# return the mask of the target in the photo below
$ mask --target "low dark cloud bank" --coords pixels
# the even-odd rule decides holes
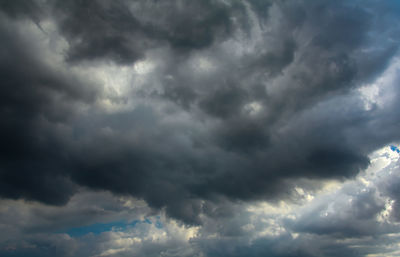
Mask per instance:
[[[265,200],[275,203],[282,201],[297,202],[296,187],[317,191],[324,181],[335,179],[343,182],[353,178],[371,164],[369,156],[372,152],[400,139],[399,89],[396,70],[390,73],[392,84],[383,87],[385,75],[398,56],[400,5],[395,1],[216,1],[137,1],[119,0],[111,1],[59,0],[13,1],[0,0],[0,32],[1,36],[0,63],[1,88],[0,93],[0,196],[4,199],[22,200],[63,208],[82,190],[107,191],[119,197],[133,197],[144,200],[154,212],[164,210],[167,216],[191,226],[200,225],[211,228],[212,221],[225,224],[225,213],[235,212],[236,204]],[[313,235],[360,236],[367,234],[354,224],[361,220],[370,220],[385,207],[385,202],[376,197],[376,189],[370,189],[353,202],[351,217],[332,219],[330,225],[320,224],[313,214],[305,214],[295,222],[287,220],[286,227],[306,235],[293,238],[290,234],[267,240],[271,247],[259,246],[257,240],[250,244],[222,239],[215,241],[205,237],[194,240],[194,244],[208,256],[363,256],[367,253],[353,252],[345,244],[331,245],[326,238],[313,239]],[[395,179],[391,182],[379,180],[378,190],[393,199],[400,198]],[[379,93],[363,93],[365,88],[376,83]],[[308,250],[305,244],[317,240],[321,248]],[[290,237],[293,252],[286,252],[285,237]],[[395,201],[392,213],[399,213],[399,203]],[[228,249],[231,243],[237,244],[236,250]]]

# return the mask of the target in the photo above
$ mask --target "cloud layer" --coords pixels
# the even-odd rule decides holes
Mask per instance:
[[[130,247],[140,241],[140,251],[135,255],[156,256],[163,250],[165,256],[340,256],[363,256],[374,251],[367,246],[382,243],[359,238],[398,232],[393,226],[385,226],[375,220],[390,203],[393,222],[399,210],[395,176],[385,174],[387,180],[375,178],[364,192],[355,178],[373,165],[371,158],[376,150],[399,141],[399,91],[398,87],[399,5],[394,1],[273,1],[154,1],[77,1],[0,1],[0,28],[3,46],[0,55],[1,78],[0,109],[2,116],[0,128],[0,195],[5,203],[4,216],[14,207],[18,214],[28,215],[34,222],[13,221],[18,230],[14,238],[22,237],[27,245],[9,246],[16,251],[31,251],[32,256],[45,254],[42,248],[29,248],[33,240],[44,240],[42,244],[76,244],[76,254],[65,248],[65,254],[131,256]],[[78,241],[64,233],[69,228],[121,220],[140,220],[139,225],[129,225],[122,231],[107,231],[99,236],[86,236],[95,245],[118,235],[128,240],[117,250],[83,249]],[[266,201],[270,204],[303,205],[295,220],[283,216],[259,217],[242,210]],[[96,212],[84,214],[74,208],[96,202],[96,194],[110,194],[96,208],[107,210],[115,205],[116,210],[98,219]],[[137,217],[117,198],[143,201],[144,206]],[[344,187],[330,196],[319,196],[328,181],[340,181]],[[267,225],[278,230],[275,234],[263,234],[264,223],[258,219],[268,219]],[[37,233],[35,224],[44,227],[42,237],[29,238],[30,233]],[[336,215],[327,222],[320,212],[324,208]],[[351,244],[362,244],[365,251],[352,251]],[[305,205],[304,198],[317,196],[319,200]],[[73,212],[74,219],[64,221],[65,213]],[[160,216],[166,225],[162,228],[155,226]],[[42,221],[49,211],[54,221]],[[315,248],[306,247],[312,241],[319,242]],[[361,242],[339,241],[354,237]],[[2,217],[1,223],[5,225],[11,216]],[[94,194],[82,202],[82,194]],[[381,240],[395,240],[398,234]],[[378,192],[393,200],[389,203]],[[164,236],[157,241],[153,234]],[[328,241],[337,237],[337,244]],[[154,220],[147,224],[144,217]]]

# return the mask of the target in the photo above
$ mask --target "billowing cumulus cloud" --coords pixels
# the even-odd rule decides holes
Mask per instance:
[[[396,252],[397,224],[399,210],[396,171],[399,118],[399,5],[394,1],[245,1],[208,0],[204,1],[102,1],[33,0],[29,1],[0,1],[1,65],[0,124],[0,194],[5,207],[1,211],[1,223],[14,237],[8,241],[1,235],[4,255],[54,255],[51,249],[59,249],[66,256],[271,256],[387,256],[386,252]],[[101,231],[82,235],[83,240],[77,240],[71,229]]]

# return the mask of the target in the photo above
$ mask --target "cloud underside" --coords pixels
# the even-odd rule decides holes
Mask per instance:
[[[399,141],[399,92],[398,85],[399,5],[393,1],[378,3],[374,1],[335,2],[307,1],[154,1],[0,1],[0,27],[2,46],[0,53],[1,86],[0,91],[0,196],[7,201],[22,199],[47,208],[67,208],[82,190],[111,193],[115,197],[131,197],[145,201],[147,213],[163,211],[167,220],[171,218],[190,226],[204,228],[220,221],[226,212],[234,212],[239,206],[260,201],[297,203],[299,189],[317,193],[329,180],[345,182],[371,166],[371,152]],[[233,241],[213,240],[211,234],[196,241],[187,255],[191,257],[196,250],[208,248],[206,256],[322,256],[334,256],[335,247],[347,247],[341,243],[336,246],[328,243],[329,239],[318,239],[327,252],[293,247],[293,253],[282,255],[286,245],[278,243],[290,236],[294,245],[302,246],[313,240],[312,235],[349,233],[355,236],[366,234],[356,229],[347,232],[344,224],[352,219],[338,220],[332,228],[313,226],[305,218],[300,223],[287,222],[284,226],[300,233],[310,233],[310,238],[281,234],[267,242],[275,247],[269,253],[255,238],[250,252],[248,244],[241,238],[237,249],[218,248]],[[370,208],[382,211],[386,203],[374,194],[383,190],[392,200],[399,197],[393,186],[381,181],[354,209],[367,208],[358,215],[376,216],[378,211],[367,214]],[[175,238],[163,242],[169,245],[179,245],[181,241]],[[111,254],[126,254],[121,250]]]

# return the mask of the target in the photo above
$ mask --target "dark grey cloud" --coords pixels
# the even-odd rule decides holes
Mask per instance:
[[[30,18],[34,20],[36,22],[40,20],[40,19],[44,14],[43,10],[41,10],[39,3],[39,1],[22,1],[18,0],[16,1],[1,1],[0,4],[1,10],[10,17],[15,18]]]
[[[0,107],[2,116],[0,134],[2,143],[1,152],[1,192],[3,196],[15,198],[23,197],[54,204],[65,203],[74,191],[74,186],[65,175],[68,158],[63,150],[62,126],[70,121],[76,111],[74,105],[76,103],[89,104],[96,98],[96,90],[86,86],[82,80],[76,76],[53,69],[49,64],[41,60],[40,49],[36,47],[35,43],[29,42],[29,38],[24,38],[23,31],[2,16],[1,31],[4,41],[4,47],[1,53],[1,102]]]
[[[192,225],[202,225],[204,216],[218,219],[230,211],[234,203],[261,200],[276,202],[282,200],[293,201],[296,187],[304,179],[313,179],[312,188],[317,190],[319,181],[330,179],[346,180],[354,177],[370,165],[369,154],[388,143],[398,141],[399,109],[397,76],[384,73],[393,64],[398,52],[398,5],[391,3],[336,1],[332,3],[316,1],[198,1],[119,1],[1,1],[0,29],[3,46],[0,55],[1,96],[0,101],[1,120],[0,195],[5,198],[33,200],[54,205],[66,204],[79,188],[111,192],[117,195],[132,196],[142,199],[156,210],[164,210],[168,216]],[[372,220],[385,204],[371,190],[360,195],[350,208],[353,216],[331,220],[331,224],[307,223],[318,218],[305,215],[300,224],[291,224],[293,230],[319,235],[357,236],[366,234],[356,221]],[[279,247],[261,249],[252,255],[303,256],[336,256],[321,249],[309,252],[300,247],[281,254]],[[377,99],[364,99],[360,88],[375,83],[379,85]],[[393,181],[387,187],[387,195],[398,200],[397,184]],[[249,249],[245,246],[233,250],[231,256],[240,256]],[[391,80],[380,86],[376,79],[391,75]],[[229,227],[227,234],[239,236],[243,231]],[[126,70],[129,76],[122,81],[113,80]],[[209,249],[208,256],[215,256],[220,254],[217,249]],[[365,108],[366,101],[370,101],[371,108]],[[302,238],[293,241],[303,245]],[[255,242],[252,249],[259,248]]]
[[[217,1],[204,1],[193,3],[185,1],[141,1],[137,2],[125,1],[73,1],[69,2],[59,1],[54,1],[54,12],[58,18],[61,30],[70,44],[67,59],[71,62],[102,59],[123,64],[130,64],[143,57],[146,50],[164,45],[168,45],[178,52],[185,52],[210,46],[214,41],[229,35],[231,27],[230,14],[233,8],[228,8]]]

